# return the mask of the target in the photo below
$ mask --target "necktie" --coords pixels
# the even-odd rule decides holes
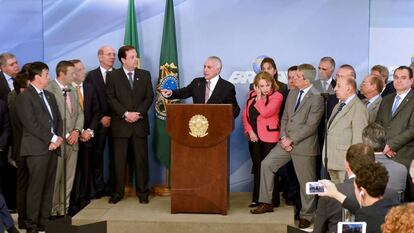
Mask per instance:
[[[106,82],[106,78],[109,71],[107,70],[106,70],[103,75],[103,80],[105,84]]]
[[[81,88],[80,90],[81,86],[79,84],[77,87],[76,85],[76,90],[78,98],[79,103],[82,110],[84,110],[84,100],[83,96],[81,92]]]
[[[206,81],[205,92],[205,103],[207,103],[209,99],[210,95],[210,85],[211,81],[209,80]]]
[[[295,112],[296,112],[300,104],[302,95],[303,95],[304,91],[302,90],[300,90],[300,93],[295,106]]]
[[[44,93],[42,92],[40,92],[39,95],[42,101],[42,106],[44,106],[48,111],[48,113],[51,119],[53,119],[51,112],[51,111],[50,107],[49,107],[47,102],[44,96]]]
[[[132,72],[128,72],[128,78],[131,88],[133,88],[133,76],[132,78],[133,73]]]
[[[399,105],[401,98],[398,94],[395,98],[394,105],[393,103],[392,110],[392,115],[393,117]]]
[[[328,90],[327,85],[327,81],[324,80],[322,83],[323,87],[323,91],[324,93],[327,92],[327,88]]]
[[[328,124],[328,128],[329,128],[334,119],[337,115],[343,108],[346,104],[343,102],[341,102],[336,113],[332,116]]]
[[[66,102],[67,108],[69,112],[70,113],[74,112],[73,111],[71,99],[70,92],[67,92],[66,95]]]

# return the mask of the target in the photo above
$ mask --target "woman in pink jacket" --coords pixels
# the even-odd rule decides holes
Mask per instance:
[[[254,185],[252,202],[248,207],[256,207],[258,202],[260,178],[260,166],[262,161],[279,140],[279,113],[283,99],[282,93],[277,92],[279,88],[272,76],[266,72],[259,72],[254,79],[254,89],[248,93],[245,107],[242,114],[243,119],[244,131],[249,140],[249,149],[251,157],[253,163],[252,172],[254,176]]]

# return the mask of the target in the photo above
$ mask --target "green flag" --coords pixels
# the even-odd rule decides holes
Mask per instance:
[[[138,35],[136,20],[135,7],[134,0],[129,0],[127,13],[127,17],[125,25],[124,44],[125,45],[130,45],[135,47],[137,54],[138,58],[140,58],[139,46]],[[139,69],[140,65],[140,59],[138,59],[138,63],[137,66]]]
[[[166,4],[164,20],[163,33],[160,58],[160,70],[157,88],[156,105],[155,103],[156,115],[155,127],[154,146],[155,152],[159,160],[166,168],[170,168],[170,139],[165,130],[166,122],[166,104],[177,103],[180,100],[167,100],[161,95],[160,90],[165,89],[173,90],[178,88],[179,79],[178,74],[178,69],[177,48],[175,26],[175,21],[173,0],[166,0]]]

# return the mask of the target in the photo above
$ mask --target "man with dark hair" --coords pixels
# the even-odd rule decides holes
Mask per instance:
[[[20,155],[26,157],[26,162],[29,173],[29,180],[27,190],[27,206],[26,208],[27,216],[25,224],[28,233],[38,232],[38,230],[44,230],[45,225],[50,215],[52,207],[53,192],[57,163],[57,157],[60,153],[59,147],[63,141],[61,120],[59,110],[55,98],[53,94],[43,89],[47,86],[49,79],[49,74],[47,65],[41,62],[32,62],[29,76],[30,84],[26,91],[18,95],[16,99],[16,107],[17,115],[23,126]]]
[[[387,189],[391,189],[401,194],[404,192],[406,185],[407,172],[407,168],[403,165],[390,159],[384,155],[383,151],[386,143],[386,138],[384,128],[380,125],[376,123],[373,123],[364,128],[362,135],[363,144],[364,143],[370,146],[374,149],[375,153],[375,160],[380,163],[384,165],[387,170],[389,174],[389,179]]]
[[[118,58],[122,64],[121,68],[109,73],[106,80],[107,88],[108,102],[112,113],[111,117],[112,125],[111,129],[114,145],[115,177],[115,189],[109,201],[114,204],[120,201],[123,197],[124,191],[125,169],[128,152],[131,151],[135,162],[136,173],[136,193],[140,203],[147,205],[149,193],[148,181],[149,177],[147,137],[149,133],[148,111],[152,103],[153,97],[153,91],[150,73],[145,70],[136,68],[138,62],[137,53],[134,47],[126,45],[119,48],[118,53]]]
[[[297,68],[296,64],[295,66],[292,66],[288,68],[288,74],[287,72],[288,80],[288,89],[291,90],[297,88],[294,85],[294,78],[296,74]]]
[[[389,82],[388,83],[389,77],[389,72],[387,68],[385,66],[381,65],[374,65],[371,69],[371,75],[375,75],[380,76],[383,83],[383,88],[380,93],[381,93],[381,97],[383,97],[389,94],[394,93],[395,93],[395,89],[393,83],[393,81]]]
[[[21,93],[26,90],[29,84],[29,69],[31,68],[25,65],[26,69],[22,69],[22,70],[15,78],[13,84],[15,89],[9,93],[8,100],[8,104],[10,116],[10,120],[13,133],[12,134],[12,151],[11,158],[15,161],[17,169],[16,176],[16,190],[18,190],[16,193],[16,207],[18,215],[18,225],[20,229],[24,229],[24,221],[26,218],[26,201],[27,187],[29,175],[25,161],[25,157],[20,156],[20,148],[22,136],[22,124],[17,116],[16,107],[15,101],[17,96]]]
[[[374,153],[373,149],[369,146],[361,143],[350,146],[346,154],[345,167],[348,179],[346,179],[345,182],[335,185],[339,192],[343,194],[351,200],[350,203],[353,203],[353,205],[358,205],[357,199],[356,199],[353,185],[355,178],[355,171],[362,167],[369,166],[375,162],[374,157]],[[337,223],[342,220],[342,207],[340,202],[333,198],[329,197],[325,197],[321,196],[319,200],[315,214],[314,228],[313,233],[331,233],[337,231]]]
[[[393,83],[397,93],[390,94],[384,97],[377,115],[376,122],[384,127],[387,140],[385,147],[383,151],[386,156],[404,165],[408,168],[414,157],[414,147],[412,146],[414,143],[414,104],[412,104],[414,96],[414,92],[411,88],[413,80],[413,72],[411,68],[406,66],[401,66],[394,70]],[[414,201],[414,186],[410,179],[408,178],[405,199],[407,201]]]
[[[286,107],[280,124],[281,128],[280,133],[281,139],[277,145],[273,148],[261,164],[260,189],[259,201],[261,204],[255,209],[251,210],[251,214],[262,214],[268,212],[273,212],[272,196],[274,179],[274,173],[282,166],[292,160],[300,186],[302,208],[300,212],[299,227],[306,228],[310,226],[313,215],[316,205],[316,200],[314,196],[305,194],[305,183],[317,180],[316,173],[316,156],[319,152],[318,145],[317,128],[323,115],[323,99],[317,90],[311,84],[315,77],[315,71],[310,64],[303,64],[298,67],[295,79],[295,85],[297,89],[291,90],[286,101]]]
[[[237,102],[235,88],[233,84],[221,78],[220,74],[222,67],[222,63],[220,58],[216,56],[211,56],[207,58],[204,64],[204,77],[195,78],[188,86],[179,89],[173,90],[169,90],[165,89],[161,90],[161,94],[165,97],[169,99],[180,99],[192,97],[193,103],[198,104],[202,103],[211,104],[233,104],[233,117],[236,118],[240,112],[240,108]]]
[[[69,61],[60,61],[56,67],[56,72],[57,78],[49,83],[47,90],[53,93],[57,102],[62,119],[66,118],[65,131],[64,133],[65,137],[64,145],[61,152],[63,156],[58,158],[57,165],[56,181],[54,189],[52,215],[57,217],[64,215],[64,202],[69,206],[70,195],[74,181],[79,147],[78,141],[84,122],[84,115],[79,103],[78,97],[75,90],[72,85],[73,80],[75,76],[75,68],[73,63]],[[64,183],[63,162],[63,157],[66,162],[66,187]],[[66,198],[64,195],[64,191],[66,188]]]
[[[361,85],[360,90],[360,94],[361,94],[366,98],[362,100],[365,105],[366,105],[368,113],[368,122],[369,124],[375,121],[380,104],[382,100],[382,98],[380,94],[383,88],[383,83],[380,77],[379,77],[375,75],[369,75],[364,78],[364,79]]]
[[[335,183],[340,183],[344,181],[346,177],[344,162],[345,160],[346,151],[351,145],[362,142],[362,130],[368,123],[368,114],[365,106],[356,95],[356,86],[355,73],[352,67],[348,65],[344,65],[337,71],[337,83],[335,89],[336,96],[340,101],[333,110],[333,112],[328,121],[327,130],[327,143],[324,143],[323,156],[327,150],[328,159],[328,163],[324,164],[327,168],[332,181]]]
[[[89,72],[86,77],[85,82],[92,84],[96,92],[97,96],[100,114],[99,115],[99,123],[97,128],[94,132],[95,138],[95,146],[92,165],[92,181],[95,191],[94,198],[98,199],[106,195],[111,195],[114,188],[114,182],[115,184],[113,149],[112,138],[109,133],[111,122],[111,116],[106,93],[106,78],[108,73],[112,71],[115,59],[115,52],[113,48],[109,46],[102,46],[98,51],[99,67]],[[108,140],[109,156],[109,179],[106,185],[104,178],[104,151]]]

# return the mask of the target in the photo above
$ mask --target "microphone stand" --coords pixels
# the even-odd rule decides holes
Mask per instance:
[[[320,94],[324,99],[324,122],[325,126],[324,137],[324,144],[325,150],[323,155],[324,165],[323,167],[324,171],[323,175],[326,176],[321,178],[328,179],[329,179],[328,166],[327,147],[327,140],[328,122],[328,112],[327,114],[328,106],[328,101],[329,93],[320,93]]]
[[[67,179],[66,174],[67,176],[66,165],[66,123],[67,119],[66,115],[67,111],[67,103],[66,105],[67,92],[70,92],[70,89],[65,88],[61,91],[63,91],[64,103],[63,125],[63,135],[62,152],[63,172],[63,183],[64,191],[63,189],[64,195],[64,223],[66,224],[68,223],[67,218],[67,205],[66,201],[67,197],[67,193],[66,189],[67,183]]]

